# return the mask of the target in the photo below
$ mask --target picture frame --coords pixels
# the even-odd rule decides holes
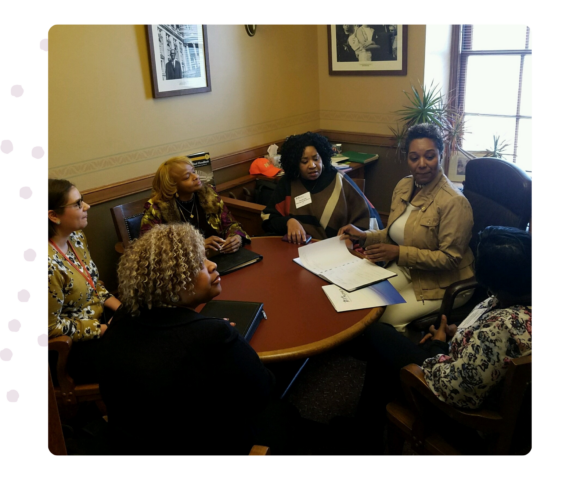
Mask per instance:
[[[465,169],[468,162],[474,158],[469,157],[460,151],[456,151],[450,158],[449,161],[448,178],[453,182],[462,183],[465,179]],[[487,152],[483,151],[472,151],[468,152],[476,158],[484,157]]]
[[[199,25],[148,25],[147,29],[153,92],[154,98],[160,98],[210,92],[211,88],[211,82],[206,25]]]
[[[329,75],[342,75],[373,76],[390,75],[407,76],[407,47],[408,25],[328,25]]]

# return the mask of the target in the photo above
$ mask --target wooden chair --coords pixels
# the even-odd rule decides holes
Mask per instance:
[[[141,222],[143,215],[145,200],[142,199],[110,208],[117,235],[120,241],[115,247],[115,250],[120,253],[124,253],[124,249],[128,247],[131,241],[139,237]]]
[[[251,450],[249,454],[250,456],[259,455],[270,455],[270,448],[265,446],[258,445],[254,445]]]
[[[447,404],[437,398],[425,382],[423,372],[419,366],[412,364],[401,369],[401,381],[409,403],[405,404],[397,401],[388,404],[387,409],[389,444],[389,454],[401,454],[404,439],[410,442],[413,449],[422,454],[461,454],[461,447],[451,444],[445,433],[453,432],[452,424],[463,432],[455,439],[463,446],[477,447],[481,449],[476,453],[501,454],[515,453],[526,454],[531,448],[531,433],[529,439],[526,430],[531,428],[531,417],[525,418],[531,407],[531,355],[513,360],[505,377],[500,397],[498,410],[479,409],[475,410],[462,410]],[[477,286],[475,279],[468,279],[452,285],[447,289],[439,315],[450,313],[455,298],[460,292]],[[518,442],[512,442],[514,434],[526,432]],[[484,442],[477,431],[485,433],[489,438]],[[465,437],[466,428],[471,437]]]
[[[474,410],[462,410],[447,404],[437,398],[425,382],[423,372],[418,365],[408,365],[401,370],[401,380],[410,405],[395,401],[387,404],[389,454],[401,454],[403,440],[409,441],[413,449],[421,454],[454,455],[465,453],[501,455],[508,454],[527,454],[531,449],[531,438],[527,432],[531,427],[530,404],[526,405],[531,399],[531,356],[525,356],[513,360],[508,369],[501,394],[499,410],[480,409]],[[523,439],[513,442],[515,434],[521,434],[524,429]],[[462,431],[453,439],[448,438],[453,432]],[[470,429],[471,435],[466,435],[465,428]]]
[[[49,443],[49,451],[54,455],[67,455],[67,451],[61,422],[55,395],[55,392],[49,367],[48,373],[49,377],[48,388],[48,393],[49,409],[48,413],[49,431],[48,439]]]
[[[97,402],[97,406],[104,412],[104,405],[102,402],[98,384],[85,384],[77,385],[70,375],[68,374],[67,367],[68,358],[73,344],[72,338],[67,335],[49,339],[49,352],[53,351],[58,353],[58,357],[56,367],[56,374],[58,385],[54,387],[54,393],[57,405],[61,408],[61,412],[66,416],[73,416],[76,412],[79,403],[86,402]]]

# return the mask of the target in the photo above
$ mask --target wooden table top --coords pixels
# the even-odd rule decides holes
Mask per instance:
[[[384,307],[337,313],[321,288],[329,283],[291,261],[298,256],[298,246],[281,241],[281,237],[254,237],[247,248],[263,256],[263,260],[257,263],[226,275],[222,277],[222,293],[215,300],[232,300],[262,302],[267,318],[262,321],[250,342],[264,362],[270,362],[305,358],[328,350],[354,337],[382,315]]]

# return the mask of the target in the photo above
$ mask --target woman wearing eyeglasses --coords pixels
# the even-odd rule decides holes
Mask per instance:
[[[98,281],[98,270],[91,258],[83,231],[87,224],[87,212],[90,207],[83,199],[78,189],[67,180],[57,179],[49,179],[49,206],[48,215],[49,233],[48,256],[49,291],[49,306],[48,321],[50,338],[67,335],[76,343],[97,339],[106,331],[108,325],[99,323],[103,318],[104,306],[116,312],[120,304],[119,300],[109,293]],[[69,357],[69,374],[78,381],[93,368],[84,361],[78,362]],[[71,357],[84,356],[92,357],[93,342],[86,342],[86,346],[71,349]]]

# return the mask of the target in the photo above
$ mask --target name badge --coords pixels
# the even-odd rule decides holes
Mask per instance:
[[[295,205],[297,209],[310,204],[312,203],[310,192],[307,192],[303,194],[296,197],[295,198]]]

